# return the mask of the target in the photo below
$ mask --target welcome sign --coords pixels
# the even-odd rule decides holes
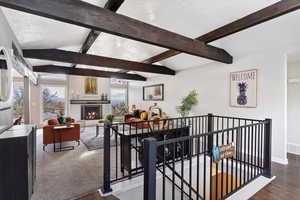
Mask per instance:
[[[224,159],[233,157],[235,153],[235,146],[234,142],[231,142],[231,143],[227,145],[223,145],[218,147],[213,147],[212,152],[212,156],[214,164],[215,163],[217,163]]]
[[[253,108],[257,107],[257,70],[255,69],[253,70],[234,72],[230,73],[230,105],[234,107],[244,107]]]

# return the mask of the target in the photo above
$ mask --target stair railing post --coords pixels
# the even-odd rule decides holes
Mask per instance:
[[[267,119],[265,120],[264,135],[264,145],[263,170],[263,176],[268,177],[266,178],[270,178],[272,177],[271,172],[271,160],[272,142],[272,121],[271,119]]]
[[[213,114],[209,113],[208,116],[207,132],[208,133],[209,133],[213,132],[214,128],[214,123],[213,125],[214,119],[213,121],[214,117]],[[208,152],[211,152],[213,147],[213,136],[211,133],[208,137]]]
[[[110,139],[111,123],[108,121],[107,120],[104,124],[104,151],[103,174],[103,187],[101,190],[103,194],[104,194],[112,192],[110,178],[111,180],[110,166],[111,168],[110,157],[111,152],[110,145]]]
[[[157,146],[157,140],[154,138],[146,138],[143,143],[143,147],[144,151],[143,155],[144,161],[144,200],[156,200],[156,166]]]

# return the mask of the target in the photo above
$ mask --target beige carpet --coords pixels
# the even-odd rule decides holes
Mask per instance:
[[[37,140],[37,178],[35,186],[35,191],[32,200],[61,200],[72,199],[77,196],[91,191],[94,191],[100,187],[102,181],[101,174],[102,170],[103,150],[88,151],[84,144],[76,147],[75,150],[59,152],[53,153],[53,146],[48,146],[47,149],[50,152],[43,152],[42,147],[42,130],[38,129]]]

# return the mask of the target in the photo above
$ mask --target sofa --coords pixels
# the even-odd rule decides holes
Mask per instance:
[[[140,118],[136,117],[131,114],[126,114],[124,118],[125,118],[125,122],[127,123],[134,122],[138,122],[136,123],[132,123],[131,125],[138,128],[147,128],[149,127],[148,122],[143,122],[144,120]]]
[[[59,134],[56,134],[56,137],[54,141],[54,135],[55,135],[54,131],[56,131],[52,128],[59,126],[64,126],[67,124],[61,124],[55,119],[50,119],[49,121],[48,119],[48,124],[43,127],[43,145],[44,145],[43,149],[45,150],[45,146],[49,145],[47,144],[53,144],[55,140],[56,141],[58,142],[61,138],[61,142],[77,141],[79,145],[80,143],[80,124],[74,123],[72,123],[70,124],[74,126],[74,128],[68,129],[64,129],[59,131],[64,131],[60,139]]]
[[[144,110],[135,109],[131,114],[124,115],[124,120],[127,124],[128,123],[132,122],[131,125],[132,126],[139,128],[149,128],[149,121],[145,121],[149,119],[149,112],[147,112]],[[159,122],[154,122],[152,123],[156,124]]]

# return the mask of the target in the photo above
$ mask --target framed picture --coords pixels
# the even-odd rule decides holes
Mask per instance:
[[[230,75],[230,105],[233,107],[255,108],[257,107],[257,76],[258,72],[256,68],[252,70],[243,71],[235,72],[231,72]]]
[[[97,78],[91,77],[87,77],[89,78],[85,78],[84,87],[86,96],[87,95],[97,95],[98,93],[98,91]]]
[[[143,100],[146,101],[163,101],[164,99],[164,85],[162,84],[156,84],[158,85],[144,86],[143,89]]]

